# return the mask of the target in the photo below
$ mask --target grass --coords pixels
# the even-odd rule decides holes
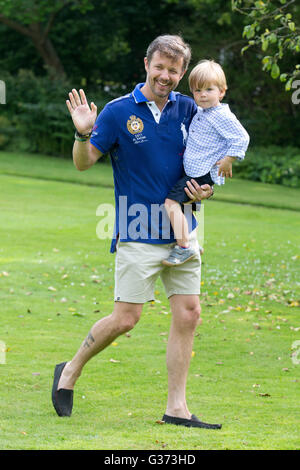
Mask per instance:
[[[76,387],[72,419],[59,419],[52,408],[50,397],[54,365],[72,356],[95,321],[111,312],[113,306],[114,256],[109,253],[109,241],[96,238],[96,208],[101,203],[113,203],[112,177],[109,166],[99,165],[87,172],[76,172],[71,162],[39,156],[4,154],[0,155],[1,220],[0,233],[0,339],[5,345],[5,363],[0,365],[1,401],[0,430],[0,449],[147,449],[151,450],[250,449],[299,449],[299,379],[300,365],[292,361],[292,343],[300,339],[299,296],[299,190],[233,180],[218,192],[214,200],[205,202],[205,250],[202,279],[203,326],[197,328],[187,390],[190,410],[204,420],[224,423],[221,431],[194,430],[158,424],[165,409],[167,385],[165,354],[170,318],[169,307],[160,280],[157,285],[156,302],[145,305],[141,320],[128,336],[123,336],[87,364]],[[231,203],[242,199],[244,204]],[[283,200],[285,209],[279,208]]]
[[[69,160],[56,158],[50,158],[44,155],[28,154],[20,154],[1,152],[0,163],[0,172],[3,174],[20,176],[55,181],[60,181],[81,184],[98,187],[113,188],[113,180],[111,168],[109,164],[102,164],[102,162],[85,172],[74,171],[74,167]],[[288,188],[283,186],[260,183],[233,178],[232,180],[227,181],[225,186],[216,190],[214,200],[226,202],[238,202],[244,204],[254,204],[258,206],[286,209],[296,211],[300,211],[300,207],[299,190],[295,188]]]

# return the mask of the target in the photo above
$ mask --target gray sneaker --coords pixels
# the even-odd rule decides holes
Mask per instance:
[[[196,251],[190,248],[183,249],[177,245],[176,245],[171,251],[168,258],[163,260],[162,263],[163,264],[167,266],[173,266],[180,265],[184,263],[195,256],[196,255]]]

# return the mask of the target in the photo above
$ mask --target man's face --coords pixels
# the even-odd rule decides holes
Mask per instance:
[[[170,92],[176,88],[184,74],[183,67],[183,57],[179,57],[178,59],[172,59],[157,51],[155,51],[150,62],[145,57],[145,67],[147,74],[146,84],[150,88],[153,98],[167,98]]]

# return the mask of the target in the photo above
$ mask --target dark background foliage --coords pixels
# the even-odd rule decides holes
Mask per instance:
[[[300,130],[299,107],[291,102],[291,94],[285,91],[283,84],[262,70],[261,61],[264,53],[257,47],[241,56],[241,49],[247,42],[241,35],[247,20],[244,16],[233,12],[229,0],[142,0],[129,2],[124,0],[57,0],[45,6],[48,2],[17,0],[18,4],[27,4],[26,13],[13,7],[13,0],[0,0],[0,77],[6,84],[7,104],[0,107],[0,148],[17,149],[66,157],[70,156],[73,139],[73,127],[65,105],[68,91],[72,88],[84,88],[89,100],[95,101],[99,110],[112,98],[131,91],[135,84],[144,80],[145,76],[143,61],[148,44],[160,33],[181,34],[191,46],[193,53],[191,67],[202,58],[212,58],[221,63],[227,76],[228,88],[225,100],[247,129],[251,137],[251,146],[295,147],[297,156],[300,145]],[[41,43],[48,41],[54,53],[48,54],[54,66],[46,62],[42,52],[36,48],[36,34]],[[179,85],[179,90],[189,94],[186,76]],[[287,67],[296,59],[288,55],[281,61]],[[27,29],[29,35],[20,30],[20,26]],[[271,166],[275,164],[270,155],[268,159]]]

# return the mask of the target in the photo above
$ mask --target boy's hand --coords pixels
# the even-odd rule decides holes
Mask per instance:
[[[232,164],[235,159],[235,157],[225,156],[227,157],[225,157],[217,162],[216,164],[219,168],[218,172],[218,176],[227,177],[232,177]]]

